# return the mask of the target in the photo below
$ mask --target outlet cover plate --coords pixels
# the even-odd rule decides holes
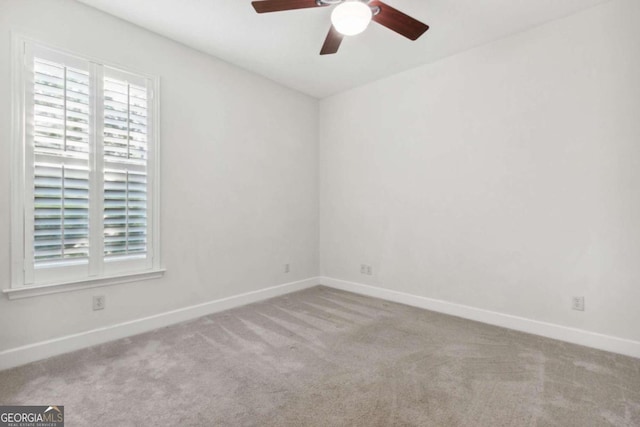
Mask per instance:
[[[93,311],[102,310],[105,308],[105,296],[94,296],[93,299]]]
[[[572,298],[572,309],[574,310],[581,311],[585,311],[585,304],[584,297],[578,296],[576,296]]]

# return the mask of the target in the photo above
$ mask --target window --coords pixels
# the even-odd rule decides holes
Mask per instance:
[[[13,186],[12,287],[7,293],[21,296],[38,287],[38,293],[50,293],[55,284],[72,288],[122,281],[126,278],[142,279],[160,273],[158,219],[157,78],[142,75],[48,48],[21,38],[16,38],[13,88],[15,117]]]

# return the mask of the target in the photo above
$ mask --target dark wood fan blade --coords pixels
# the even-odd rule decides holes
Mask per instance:
[[[340,45],[343,38],[343,35],[336,30],[332,25],[328,33],[324,43],[321,50],[320,55],[335,54],[338,50]]]
[[[368,4],[372,7],[379,7],[380,11],[377,15],[373,16],[372,20],[414,41],[430,28],[429,26],[378,0],[373,0]]]
[[[325,4],[319,4],[314,0],[263,0],[261,1],[253,1],[252,4],[257,13],[275,12],[298,9],[320,7],[328,6]]]

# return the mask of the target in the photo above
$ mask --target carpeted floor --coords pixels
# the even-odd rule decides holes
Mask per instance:
[[[131,426],[154,425],[189,426],[527,426],[640,426],[640,360],[629,358],[322,287],[314,288],[43,361],[0,373],[0,404],[64,404],[67,426]]]

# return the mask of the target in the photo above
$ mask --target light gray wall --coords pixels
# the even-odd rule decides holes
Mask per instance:
[[[635,340],[640,340],[640,119],[640,1],[618,0],[464,53],[323,100],[320,105],[321,271],[323,275]],[[571,311],[571,296],[586,297],[586,312]],[[373,265],[374,276],[360,275],[360,263]]]
[[[71,0],[0,0],[0,153],[0,227],[0,288],[9,288],[10,184],[10,30],[82,54],[161,76],[162,192],[162,247],[167,273],[164,279],[12,301],[0,296],[0,350],[92,329],[317,275],[318,242],[317,147],[317,100],[284,88],[270,81],[207,56]],[[94,294],[106,294],[106,310],[93,313],[90,303]],[[292,273],[283,274],[284,263],[291,263]]]

